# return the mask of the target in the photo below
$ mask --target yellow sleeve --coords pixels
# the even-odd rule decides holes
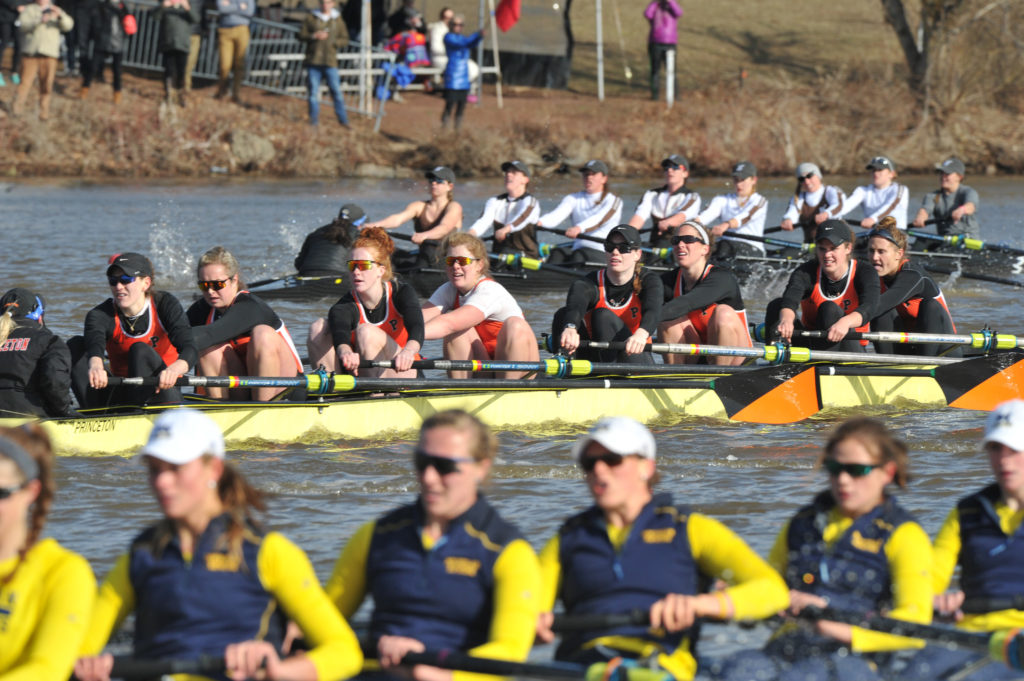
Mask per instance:
[[[278,533],[270,533],[262,540],[257,561],[260,578],[265,589],[275,597],[287,615],[298,624],[313,647],[307,654],[317,671],[317,679],[343,679],[357,674],[361,669],[363,656],[355,634],[323,591],[307,556],[300,548]]]
[[[494,564],[494,609],[488,642],[467,652],[472,656],[513,661],[525,661],[534,642],[539,605],[540,585],[540,569],[536,554],[525,540],[517,539],[506,546]],[[454,671],[452,681],[495,681],[498,677]]]
[[[366,590],[366,566],[370,545],[375,528],[375,521],[371,521],[360,527],[344,547],[335,564],[325,589],[326,593],[343,617],[350,619],[358,609],[365,596]]]
[[[80,650],[80,656],[93,656],[99,654],[106,645],[112,633],[117,630],[128,614],[135,610],[135,596],[129,577],[129,553],[119,557],[99,588],[93,607],[88,629]]]
[[[949,588],[959,557],[961,546],[958,508],[954,507],[947,516],[936,537],[933,548],[932,579],[933,590],[935,594],[941,594]]]
[[[770,551],[768,561],[771,567],[777,571],[780,575],[785,575],[788,565],[788,535],[791,520],[787,520],[778,534]]]
[[[927,534],[916,522],[907,522],[897,528],[886,543],[885,552],[889,563],[892,586],[893,609],[887,615],[892,618],[912,622],[928,624],[932,619],[933,603],[932,580],[932,547]],[[924,647],[924,642],[914,639],[883,634],[853,626],[852,631],[851,649],[856,652],[875,652]]]
[[[557,533],[545,544],[539,555],[540,583],[540,591],[539,606],[541,612],[549,612],[553,610],[561,584],[561,568],[559,556],[560,550],[560,539]]]
[[[694,512],[688,518],[687,529],[692,555],[703,573],[722,579],[731,585],[725,590],[734,607],[734,619],[756,619],[771,616],[789,606],[789,592],[781,576],[737,535],[721,522]]]
[[[0,675],[1,681],[67,681],[78,656],[78,649],[87,631],[89,613],[96,593],[96,582],[88,562],[77,554],[55,547],[59,552],[51,569],[47,571],[42,595],[45,599],[28,643],[20,655],[17,666]]]

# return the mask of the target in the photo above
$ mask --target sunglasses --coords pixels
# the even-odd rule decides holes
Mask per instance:
[[[668,170],[678,170],[682,167],[680,165],[672,163],[668,163],[663,165],[663,169],[667,171]]]
[[[199,281],[198,286],[202,291],[221,290],[226,287],[226,286],[231,279]]]
[[[463,463],[469,463],[475,460],[469,457],[443,457],[430,454],[420,449],[414,450],[414,465],[418,473],[422,474],[428,467],[432,467],[441,476],[445,476],[460,471],[458,464]]]
[[[596,466],[597,462],[602,462],[608,467],[613,468],[621,465],[625,458],[623,455],[611,452],[607,452],[594,456],[586,456],[580,457],[579,464],[586,474],[592,472]]]
[[[703,245],[704,241],[699,236],[687,234],[685,235],[679,235],[671,237],[670,241],[673,246],[683,243],[687,244],[702,243]]]
[[[364,271],[372,269],[375,265],[379,265],[381,264],[371,260],[347,260],[347,266],[350,271]]]
[[[617,250],[621,254],[626,254],[630,253],[635,249],[632,245],[622,242],[614,241],[616,242],[604,242],[604,251],[607,253],[611,253]]]
[[[0,487],[0,500],[6,499],[10,497],[19,491],[25,488],[27,483],[22,484],[6,488]]]
[[[115,286],[119,284],[126,286],[130,284],[135,281],[136,277],[123,274],[118,276],[108,276],[107,279],[110,286]]]
[[[862,477],[867,475],[873,470],[881,466],[878,464],[844,464],[832,459],[824,459],[823,466],[831,477],[837,477],[844,472],[854,478]]]
[[[475,261],[480,259],[466,256],[448,256],[444,259],[448,267],[453,267],[456,263],[463,267],[470,265],[470,264]]]
[[[809,180],[816,175],[813,173],[809,173],[798,178],[802,181],[806,181]]]

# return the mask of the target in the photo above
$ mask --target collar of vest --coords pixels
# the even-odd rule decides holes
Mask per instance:
[[[481,527],[489,515],[494,512],[492,508],[485,498],[483,494],[478,492],[478,497],[476,501],[469,509],[459,516],[449,521],[449,528],[460,526],[468,522],[470,524],[475,527]],[[421,528],[425,526],[426,518],[421,499],[418,496],[414,514],[417,526]]]

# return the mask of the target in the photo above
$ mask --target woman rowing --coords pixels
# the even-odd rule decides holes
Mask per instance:
[[[579,169],[583,186],[582,190],[565,196],[554,210],[541,216],[537,228],[551,230],[568,218],[572,225],[564,231],[564,235],[575,240],[571,243],[552,250],[547,262],[554,263],[567,262],[580,265],[589,262],[600,262],[601,254],[590,239],[604,239],[614,227],[621,222],[622,200],[608,188],[609,169],[604,161],[593,159]],[[581,235],[589,238],[584,240]]]
[[[689,176],[690,165],[686,157],[680,154],[672,154],[660,162],[665,176],[665,185],[645,191],[628,223],[639,231],[649,217],[652,223],[650,241],[651,248],[663,248],[668,246],[675,229],[684,222],[696,217],[700,213],[701,198],[698,193],[689,189],[686,183]]]
[[[502,164],[501,169],[504,174],[505,193],[488,199],[481,215],[467,232],[482,239],[489,228],[493,230],[493,251],[497,253],[521,253],[534,258],[540,258],[539,248],[536,237],[536,225],[540,215],[540,208],[537,199],[529,192],[530,168],[520,160],[511,160]]]
[[[441,285],[422,306],[426,340],[443,340],[444,358],[452,360],[501,360],[535,362],[539,360],[536,337],[517,302],[505,288],[489,277],[489,262],[485,246],[477,237],[464,233],[455,233],[445,241],[447,282]],[[469,372],[453,371],[449,375],[454,378],[468,378]],[[506,372],[506,378],[524,377],[527,372]]]
[[[437,265],[440,241],[450,234],[461,229],[463,220],[463,207],[452,197],[456,178],[453,170],[439,165],[426,173],[430,198],[426,201],[412,201],[403,211],[388,216],[378,221],[364,224],[363,229],[378,227],[385,229],[395,229],[412,220],[414,232],[410,240],[419,246],[418,252],[403,255],[395,264],[401,271],[412,268],[432,267]]]
[[[867,331],[877,308],[880,293],[879,278],[872,269],[852,258],[852,234],[845,222],[838,220],[826,220],[818,226],[816,245],[816,260],[803,263],[793,271],[781,298],[773,299],[767,306],[765,325],[769,332],[769,339],[780,338],[787,343],[792,341],[796,330],[818,330],[825,333],[824,338],[807,340],[806,346],[819,349],[839,349],[850,352],[862,352],[867,342],[845,339],[850,331]]]
[[[349,259],[349,250],[359,233],[359,227],[366,219],[365,213],[358,205],[349,203],[342,206],[337,217],[332,222],[317,229],[307,235],[299,252],[294,261],[294,265],[300,277],[329,277],[342,275]]]
[[[196,364],[197,346],[180,302],[168,292],[153,290],[153,268],[148,258],[138,253],[126,252],[111,257],[106,273],[112,297],[90,310],[86,317],[83,336],[71,338],[68,344],[72,360],[72,387],[80,407],[95,408],[118,404],[172,403],[181,401],[181,393],[174,383]],[[109,385],[109,377],[156,377],[157,386],[134,387]],[[104,356],[109,360],[109,373],[104,364]]]
[[[876,156],[867,164],[866,169],[873,171],[871,185],[857,187],[849,197],[843,215],[847,214],[858,206],[862,207],[864,217],[859,223],[859,227],[870,231],[884,216],[891,216],[896,219],[898,228],[902,230],[907,230],[907,214],[909,195],[907,188],[894,181],[897,175],[895,166],[889,158],[884,156]]]
[[[566,305],[555,313],[552,324],[552,338],[558,339],[558,349],[568,354],[604,362],[654,363],[648,348],[660,317],[663,298],[662,280],[655,273],[642,267],[641,239],[637,230],[628,224],[622,224],[611,230],[605,240],[606,267],[573,282],[566,297]],[[623,343],[624,349],[587,350],[580,341]]]
[[[70,355],[67,345],[46,327],[44,318],[45,306],[42,296],[23,288],[13,288],[0,297],[0,417],[32,416],[66,416],[71,412],[70,401]]]
[[[263,532],[254,514],[265,509],[262,494],[250,486],[234,465],[226,461],[222,432],[210,418],[198,411],[183,408],[163,413],[155,421],[148,441],[139,452],[148,471],[150,487],[164,517],[135,537],[127,553],[119,557],[101,585],[83,648],[85,656],[74,667],[80,681],[108,681],[112,667],[112,656],[98,654],[128,614],[135,613],[133,656],[142,659],[194,660],[203,655],[224,657],[225,671],[212,678],[236,681],[253,678],[323,681],[346,678],[360,671],[362,656],[356,637],[326,596],[304,552],[278,532]],[[281,647],[289,617],[300,626],[312,648],[308,652],[286,657]]]
[[[980,228],[977,216],[979,201],[978,193],[969,186],[962,184],[966,170],[964,163],[956,157],[950,157],[935,167],[940,177],[940,188],[925,196],[913,222],[914,227],[924,227],[928,220],[934,221],[938,235],[943,236],[955,235],[973,239],[981,239]],[[936,250],[933,243],[929,243],[929,250]]]
[[[553,638],[551,608],[559,597],[568,616],[624,613],[639,610],[650,612],[648,623],[564,633],[555,658],[588,664],[606,661],[614,657],[640,660],[642,665],[658,665],[679,681],[693,680],[696,670],[697,617],[720,621],[768,617],[789,604],[783,579],[741,539],[720,522],[675,503],[671,495],[652,491],[658,479],[655,440],[648,429],[630,418],[616,417],[599,420],[573,447],[572,455],[581,468],[594,503],[589,509],[568,519],[540,553],[543,615],[538,620],[538,638],[549,643]],[[727,587],[703,594],[702,583],[717,578],[725,580]]]
[[[27,681],[66,681],[69,677],[80,645],[85,636],[95,593],[95,579],[88,563],[80,556],[64,548],[53,538],[41,537],[55,495],[54,456],[50,441],[38,425],[27,425],[19,428],[0,428],[0,678]]]
[[[466,412],[455,410],[435,413],[423,422],[413,456],[419,490],[416,500],[360,527],[342,550],[326,589],[344,617],[352,617],[368,594],[374,599],[368,638],[383,670],[391,675],[423,681],[447,681],[471,678],[460,672],[452,672],[426,665],[404,666],[402,661],[407,652],[460,651],[469,655],[515,661],[524,661],[532,646],[538,609],[539,576],[536,555],[517,529],[502,518],[479,491],[490,473],[497,453],[497,439],[481,421]]]
[[[937,284],[921,269],[905,258],[907,239],[906,233],[899,229],[894,218],[886,216],[868,234],[868,256],[880,279],[881,293],[875,315],[870,324],[873,331],[943,334],[955,334],[956,330],[943,294]],[[922,355],[943,355],[957,357],[962,356],[961,345],[943,346],[935,343],[899,344],[874,342],[877,352]]]
[[[309,352],[311,366],[323,366],[333,372],[347,371],[358,375],[360,360],[394,360],[394,369],[364,369],[361,375],[373,377],[415,377],[417,372],[411,367],[422,345],[424,334],[423,315],[416,292],[411,286],[395,280],[390,260],[395,246],[386,231],[380,228],[370,228],[355,241],[347,266],[351,273],[351,290],[330,308],[327,319],[319,318],[309,328]]]
[[[203,296],[188,309],[188,319],[193,328],[199,352],[197,374],[204,376],[228,376],[249,375],[273,377],[291,377],[302,373],[303,365],[285,324],[264,301],[244,289],[239,272],[239,263],[233,255],[220,245],[202,254],[197,267],[198,284]],[[251,400],[269,401],[282,392],[283,388],[258,388],[252,390]],[[217,399],[229,398],[229,391],[225,388],[207,388],[207,395]],[[230,390],[230,399],[242,400],[250,398],[249,390]]]
[[[932,619],[931,545],[927,534],[889,491],[891,484],[905,490],[909,475],[907,447],[875,419],[853,418],[837,427],[830,436],[819,459],[828,476],[829,488],[816,496],[811,504],[798,511],[782,528],[768,558],[790,587],[790,614],[798,615],[807,608],[833,609],[854,617],[885,611],[890,618],[928,624]],[[881,678],[879,670],[891,662],[888,652],[920,646],[913,641],[827,619],[827,612],[816,615],[808,629],[785,623],[762,651],[745,653],[731,657],[721,678],[730,680],[771,679],[831,680],[848,679],[867,681]]]
[[[664,298],[657,335],[661,342],[671,343],[710,344],[737,347],[752,347],[745,307],[738,282],[731,270],[708,263],[713,239],[698,221],[690,220],[677,227],[671,241],[677,268],[662,275]],[[669,353],[662,356],[666,364],[677,364],[697,361],[696,356]],[[743,361],[742,357],[718,356],[713,359],[714,363],[724,365],[740,365]]]
[[[780,224],[782,230],[791,231],[797,225],[803,230],[803,243],[814,243],[818,225],[827,219],[839,219],[845,212],[846,194],[837,186],[823,184],[821,169],[813,163],[800,163],[796,170],[797,187]]]
[[[735,192],[714,197],[697,218],[701,223],[710,227],[709,231],[716,239],[716,247],[712,258],[730,264],[735,256],[757,257],[765,255],[763,244],[755,240],[744,240],[743,236],[763,237],[768,201],[756,191],[757,181],[757,170],[753,163],[742,161],[732,168],[732,180]]]

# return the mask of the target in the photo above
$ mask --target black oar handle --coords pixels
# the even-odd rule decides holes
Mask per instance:
[[[799,614],[800,619],[835,621],[894,635],[922,639],[952,647],[959,647],[980,652],[988,652],[988,635],[951,628],[904,621],[881,616],[871,613],[861,613],[828,608],[806,607]]]
[[[623,626],[646,625],[650,622],[649,612],[641,609],[635,609],[625,613],[600,613],[577,615],[556,615],[551,629],[556,632],[587,631],[616,628]]]
[[[111,677],[129,680],[157,678],[161,676],[173,674],[183,674],[204,675],[224,673],[225,667],[225,662],[223,657],[203,655],[196,659],[188,660],[155,660],[137,659],[130,657],[115,657]]]
[[[1024,595],[1018,594],[1018,595],[1002,597],[975,597],[965,599],[960,609],[962,612],[970,614],[979,614],[1005,610],[1024,610]]]
[[[502,676],[522,676],[548,678],[582,679],[586,675],[587,667],[577,664],[556,662],[543,664],[523,662],[514,662],[494,659],[473,657],[457,651],[441,650],[416,653],[412,652],[405,655],[402,661],[404,665],[420,664],[475,673]]]

